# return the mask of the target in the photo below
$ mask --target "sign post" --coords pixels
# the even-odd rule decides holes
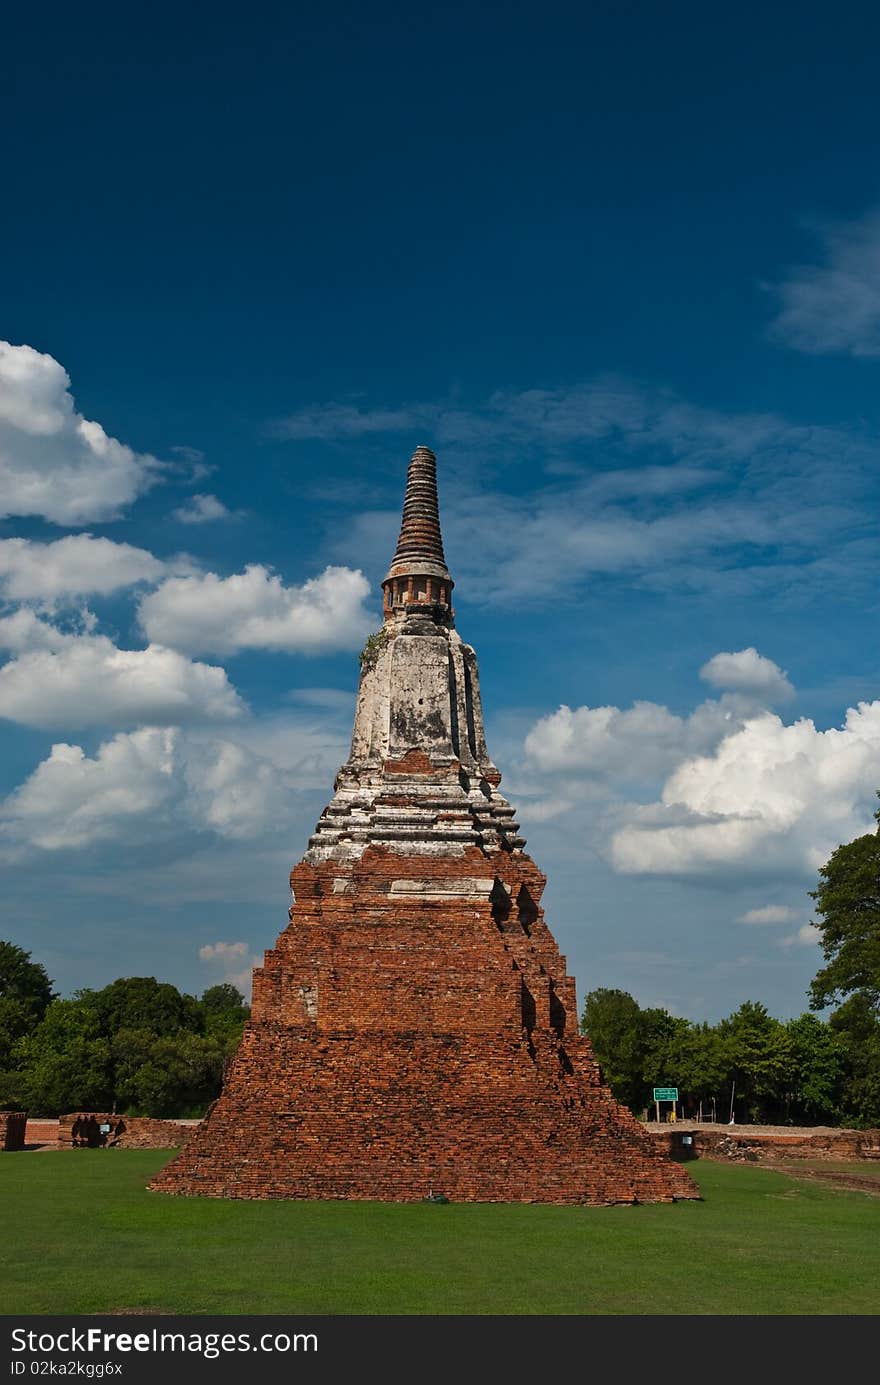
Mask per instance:
[[[661,1119],[660,1112],[660,1102],[671,1102],[674,1107],[678,1100],[678,1087],[656,1087],[652,1090],[655,1103],[657,1121],[659,1124]]]

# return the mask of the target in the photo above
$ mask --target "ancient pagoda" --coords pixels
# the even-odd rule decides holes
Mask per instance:
[[[420,446],[410,461],[399,541],[384,583],[384,625],[364,648],[351,751],[303,859],[292,872],[290,923],[254,974],[253,1012],[218,1099],[183,1151],[152,1182],[163,1192],[242,1198],[426,1199],[601,1204],[668,1200],[698,1195],[685,1170],[658,1154],[638,1121],[612,1097],[578,1028],[575,987],[540,908],[545,879],[529,856],[485,741],[476,655],[455,631],[452,592],[439,524],[435,456]]]

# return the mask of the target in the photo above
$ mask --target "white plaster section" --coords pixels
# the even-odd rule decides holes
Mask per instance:
[[[372,843],[406,855],[460,855],[472,845],[487,851],[523,849],[514,809],[497,790],[499,775],[486,747],[476,654],[445,621],[405,607],[390,613],[371,662],[362,670],[349,760],[337,774],[335,796],[319,820],[306,860],[352,862]],[[409,772],[407,757],[414,752],[428,761],[415,759]]]
[[[461,898],[480,900],[487,900],[491,895],[494,884],[494,877],[485,878],[462,877],[452,880],[428,880],[398,879],[391,882],[390,894],[394,897],[416,897],[424,899],[438,899]]]
[[[393,640],[391,646],[389,735],[390,759],[402,758],[411,750],[422,751],[435,761],[450,761],[458,756],[452,740],[450,701],[450,663],[448,634],[432,636],[402,633]]]

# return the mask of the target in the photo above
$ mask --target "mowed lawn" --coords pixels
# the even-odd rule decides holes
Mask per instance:
[[[0,1313],[90,1313],[134,1309],[189,1313],[362,1314],[875,1314],[880,1306],[880,1198],[840,1191],[758,1168],[699,1162],[689,1165],[704,1193],[705,1202],[601,1209],[507,1205],[401,1205],[295,1201],[262,1203],[176,1198],[146,1192],[145,1183],[169,1156],[161,1151],[94,1151],[0,1154]]]

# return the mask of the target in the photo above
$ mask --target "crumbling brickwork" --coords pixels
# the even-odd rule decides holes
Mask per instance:
[[[44,1119],[28,1117],[26,1131],[26,1144],[31,1145],[53,1145],[58,1143],[59,1122],[57,1118],[48,1118]]]
[[[384,632],[365,651],[350,754],[303,859],[290,876],[294,899],[288,926],[255,974],[252,1016],[217,1103],[181,1153],[151,1182],[157,1191],[225,1197],[414,1200],[440,1193],[454,1200],[605,1204],[696,1197],[688,1173],[659,1152],[638,1121],[613,1099],[578,1028],[575,986],[543,917],[544,878],[530,858],[486,747],[476,657],[454,630],[450,580],[440,538],[433,453],[420,447],[411,461],[400,541],[384,584]]]
[[[192,1134],[198,1122],[180,1122],[148,1117],[133,1117],[101,1112],[81,1112],[62,1115],[58,1121],[56,1138],[60,1147],[84,1148],[89,1147],[160,1149],[184,1145]]]
[[[23,1149],[25,1144],[27,1117],[26,1112],[14,1111],[0,1111],[0,1151],[13,1151]]]
[[[670,1154],[676,1154],[683,1135],[690,1135],[694,1156],[729,1161],[773,1162],[795,1159],[846,1161],[880,1160],[880,1130],[858,1130],[823,1127],[789,1128],[756,1128],[741,1125],[695,1124],[680,1122],[675,1124],[648,1125],[648,1132],[657,1145]]]
[[[236,1197],[325,1197],[416,1200],[438,1191],[455,1200],[597,1203],[661,1200],[695,1195],[685,1171],[656,1154],[650,1137],[602,1084],[586,1040],[577,1033],[574,988],[539,907],[544,880],[525,853],[503,855],[490,876],[484,856],[474,848],[461,858],[402,857],[378,846],[341,875],[338,863],[302,864],[292,873],[297,902],[290,925],[255,975],[253,1016],[216,1106],[180,1157],[153,1181],[158,1190]]]

